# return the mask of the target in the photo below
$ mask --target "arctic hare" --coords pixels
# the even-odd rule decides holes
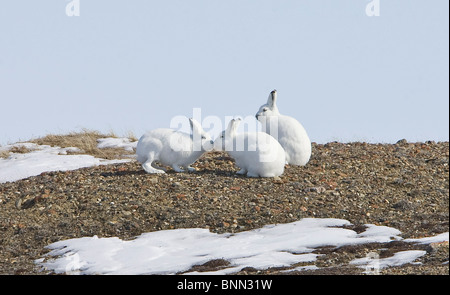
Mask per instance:
[[[137,159],[142,165],[143,169],[148,173],[166,173],[159,167],[152,166],[153,161],[159,161],[162,165],[171,166],[177,172],[185,172],[180,167],[193,171],[196,170],[188,165],[193,163],[206,151],[212,150],[213,142],[209,134],[205,132],[198,122],[191,118],[189,120],[192,132],[192,134],[188,134],[170,129],[156,129],[148,132],[139,139],[136,149]]]
[[[272,177],[279,176],[284,173],[285,157],[285,153],[281,145],[273,137],[266,133],[262,132],[249,132],[236,134],[237,128],[242,119],[232,119],[226,130],[222,132],[220,136],[214,141],[214,149],[227,152],[230,156],[234,158],[237,166],[242,169],[237,174],[247,174],[248,177]]]
[[[283,115],[280,114],[276,105],[277,95],[276,90],[273,90],[269,95],[267,103],[261,106],[256,115],[256,119],[261,122],[265,131],[275,137],[284,148],[286,155],[286,163],[290,164],[303,166],[307,164],[311,155],[311,142],[303,126],[295,119],[289,116]]]

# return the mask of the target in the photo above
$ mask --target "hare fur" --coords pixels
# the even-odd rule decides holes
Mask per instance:
[[[214,142],[214,149],[227,152],[230,156],[234,158],[237,166],[242,169],[237,174],[245,174],[249,177],[274,177],[282,175],[284,171],[285,159],[285,153],[282,147],[273,137],[266,133],[262,132],[249,132],[237,134],[236,130],[241,120],[239,119],[234,119],[230,121],[227,129],[221,133],[219,137]]]
[[[213,142],[209,134],[204,131],[199,123],[193,119],[189,119],[192,134],[188,134],[170,129],[163,128],[152,130],[144,134],[139,140],[136,149],[137,161],[141,163],[144,170],[148,173],[165,173],[164,169],[155,166],[153,162],[157,161],[164,165],[172,167],[177,172],[184,172],[186,168],[189,171],[196,171],[190,165],[196,161],[205,152],[213,148]]]
[[[276,104],[277,96],[276,90],[273,90],[270,94],[267,103],[261,106],[256,115],[256,119],[261,122],[264,131],[276,138],[284,149],[286,154],[286,163],[289,164],[303,166],[307,164],[311,156],[311,142],[303,126],[295,119],[289,116],[283,115],[279,112]]]

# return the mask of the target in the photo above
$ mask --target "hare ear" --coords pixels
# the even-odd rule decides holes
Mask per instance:
[[[267,104],[269,107],[273,107],[276,106],[277,95],[277,91],[276,90],[272,90],[268,98]]]
[[[232,119],[229,124],[226,131],[226,134],[233,136],[234,136],[239,125],[241,121],[241,119],[239,118],[237,119]]]
[[[189,118],[189,120],[192,132],[197,134],[201,134],[203,131],[203,129],[201,125],[194,119],[193,118]]]

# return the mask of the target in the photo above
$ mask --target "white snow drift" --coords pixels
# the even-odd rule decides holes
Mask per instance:
[[[350,224],[347,220],[335,219],[306,218],[299,221],[287,224],[267,225],[262,228],[234,234],[220,234],[212,233],[207,229],[181,229],[157,231],[143,234],[132,240],[124,241],[116,237],[110,238],[87,237],[56,242],[47,247],[52,250],[46,257],[36,261],[46,269],[52,270],[57,273],[101,274],[173,274],[187,271],[194,265],[200,265],[214,259],[224,259],[230,262],[229,267],[216,271],[209,272],[206,274],[225,274],[234,273],[245,267],[253,267],[257,269],[265,269],[271,267],[287,267],[300,262],[314,262],[318,254],[311,253],[318,247],[327,246],[341,246],[379,242],[384,243],[394,240],[401,240],[400,233],[397,229],[384,226],[368,225],[367,230],[359,234],[352,230],[341,227]],[[399,254],[391,259],[395,260],[394,265],[399,265],[404,257],[409,263],[412,256]],[[388,265],[391,261],[382,260],[382,266]],[[363,264],[365,260],[354,261],[354,264]],[[302,269],[315,269],[313,265]],[[419,257],[422,252],[417,252],[414,257]]]
[[[44,172],[55,171],[65,171],[94,166],[128,162],[128,159],[122,160],[107,160],[94,157],[90,155],[76,154],[68,154],[68,152],[80,152],[79,148],[71,147],[65,148],[57,147],[53,147],[46,145],[40,145],[25,142],[27,143],[18,143],[11,145],[0,147],[0,151],[11,151],[14,147],[18,148],[23,147],[31,151],[27,153],[18,153],[10,152],[9,158],[3,159],[0,158],[0,183],[11,182],[29,177],[38,175]],[[127,145],[125,141],[121,141],[114,143],[119,147],[132,145],[131,143]],[[113,147],[113,142],[109,141],[99,142],[105,146],[107,142],[109,147]]]

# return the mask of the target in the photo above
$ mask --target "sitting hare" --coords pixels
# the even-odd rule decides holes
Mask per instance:
[[[200,124],[192,118],[189,119],[192,135],[170,129],[155,129],[144,134],[139,140],[136,148],[137,160],[141,163],[144,170],[148,173],[166,173],[160,167],[152,166],[153,161],[158,161],[164,165],[171,166],[177,172],[185,172],[180,166],[191,171],[195,171],[195,169],[189,166],[197,160],[204,152],[212,149],[213,143],[209,134],[205,132]]]
[[[267,103],[261,106],[255,118],[262,123],[265,132],[270,134],[279,141],[279,142],[283,147],[286,153],[286,163],[290,164],[303,166],[307,164],[311,155],[311,142],[303,126],[295,119],[289,116],[283,115],[280,114],[276,105],[277,93],[274,89],[270,94]]]
[[[248,177],[273,177],[282,175],[284,171],[285,159],[285,153],[282,147],[273,137],[266,133],[262,132],[249,132],[236,134],[237,128],[242,119],[232,119],[226,130],[222,132],[220,136],[214,141],[214,150],[225,151],[234,158],[237,166],[242,169],[237,174],[247,174]]]

